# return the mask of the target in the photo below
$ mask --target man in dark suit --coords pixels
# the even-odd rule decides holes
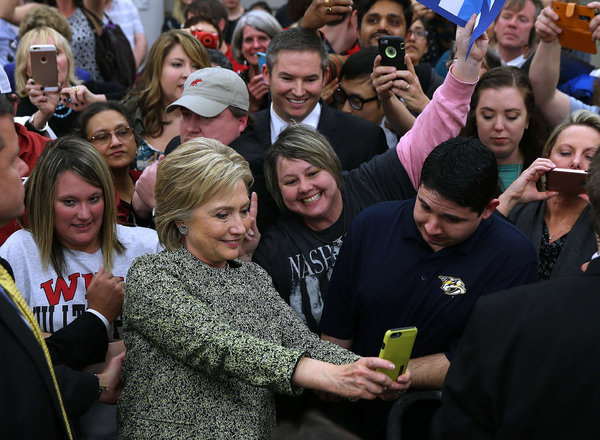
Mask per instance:
[[[328,55],[322,41],[315,32],[304,28],[293,28],[275,35],[267,49],[267,61],[263,73],[263,79],[269,87],[272,101],[270,108],[254,113],[254,127],[248,130],[229,145],[237,151],[248,161],[255,177],[259,199],[259,228],[263,228],[273,223],[274,218],[265,219],[265,217],[274,217],[277,211],[264,185],[263,164],[264,153],[274,142],[281,131],[291,122],[306,124],[315,128],[326,137],[340,159],[343,171],[354,169],[374,156],[387,150],[385,135],[380,127],[362,119],[328,107],[320,98],[328,65]],[[266,209],[273,210],[270,214],[265,214]]]
[[[89,309],[70,325],[55,333],[44,341],[37,323],[14,284],[10,266],[2,259],[0,265],[0,350],[2,357],[0,364],[0,387],[2,394],[0,401],[0,438],[39,439],[57,439],[72,438],[65,416],[77,416],[86,410],[97,399],[107,403],[114,403],[120,393],[118,386],[122,356],[114,358],[100,375],[94,375],[73,370],[94,363],[103,361],[108,345],[107,328],[103,320],[110,322],[120,314],[123,295],[88,295]],[[12,118],[12,104],[5,94],[5,84],[0,77],[0,183],[0,227],[23,213],[24,191],[21,178],[28,174],[28,167],[19,157],[18,139]],[[97,283],[113,283],[117,281],[101,275],[95,279]],[[101,288],[95,291],[105,293]]]
[[[443,427],[445,439],[527,439],[600,438],[600,426],[597,419],[600,412],[600,375],[597,370],[600,360],[600,321],[597,314],[600,309],[600,259],[597,252],[584,273],[519,287],[485,297],[477,303],[446,378],[443,393]],[[600,234],[600,156],[597,152],[592,161],[586,186],[592,206],[595,232]]]

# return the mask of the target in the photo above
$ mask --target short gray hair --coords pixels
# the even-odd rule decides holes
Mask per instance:
[[[244,27],[247,25],[267,34],[271,39],[283,30],[278,21],[270,14],[265,11],[259,10],[252,10],[243,15],[237,23],[232,35],[231,48],[234,59],[239,63],[244,63],[245,59],[242,53],[243,33]]]

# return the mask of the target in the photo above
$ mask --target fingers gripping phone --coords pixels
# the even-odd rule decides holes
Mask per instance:
[[[380,352],[378,357],[391,361],[395,366],[395,370],[390,370],[376,369],[390,377],[393,381],[397,380],[398,376],[404,374],[411,356],[413,346],[417,333],[417,327],[404,327],[389,330],[385,333],[384,338]]]
[[[380,36],[378,39],[378,45],[379,53],[382,58],[381,65],[386,66],[393,66],[400,70],[406,70],[406,65],[404,60],[405,52],[405,47],[403,38],[398,36]]]
[[[51,44],[46,44],[42,45],[34,45],[30,46],[31,74],[36,84],[43,86],[45,91],[49,91],[53,92],[58,91],[58,81],[57,56],[56,47]]]

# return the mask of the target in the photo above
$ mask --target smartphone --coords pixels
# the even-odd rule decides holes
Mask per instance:
[[[56,47],[51,44],[45,44],[43,45],[33,45],[29,47],[31,63],[31,73],[35,83],[43,86],[45,91],[49,91],[53,92],[58,91],[58,81],[57,56]]]
[[[557,191],[564,194],[569,194],[576,195],[587,192],[585,188],[585,183],[588,173],[584,170],[556,168],[546,173],[547,185],[547,190]]]
[[[411,356],[413,346],[417,333],[417,328],[413,326],[393,329],[389,330],[385,333],[379,357],[391,361],[395,366],[395,370],[390,370],[376,369],[390,377],[393,381],[397,380],[398,376],[404,374]]]
[[[259,71],[262,75],[263,65],[267,64],[266,63],[266,54],[262,52],[258,52],[256,53],[258,64]]]
[[[381,65],[388,66],[393,66],[400,70],[406,70],[406,65],[404,61],[405,51],[405,47],[403,38],[398,36],[380,36],[378,39],[378,45],[379,53],[382,58]]]
[[[589,28],[591,20],[598,14],[597,10],[584,5],[579,5],[572,2],[567,3],[556,1],[552,3],[552,10],[557,13],[559,18],[556,24],[561,27],[562,31],[558,38],[562,47],[573,49],[589,53],[597,54],[596,43],[593,39],[592,34]]]

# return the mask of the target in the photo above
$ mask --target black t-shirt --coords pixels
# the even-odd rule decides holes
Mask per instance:
[[[390,149],[386,153],[377,156],[354,170],[344,173],[343,185],[341,191],[344,203],[343,212],[335,223],[323,231],[312,231],[307,227],[299,216],[290,214],[279,218],[276,225],[268,230],[262,237],[260,244],[253,256],[254,261],[261,265],[272,277],[275,287],[282,297],[307,324],[313,332],[319,333],[318,325],[332,270],[344,236],[349,229],[353,220],[364,208],[382,201],[407,199],[415,196],[415,190],[398,156],[396,149]]]

